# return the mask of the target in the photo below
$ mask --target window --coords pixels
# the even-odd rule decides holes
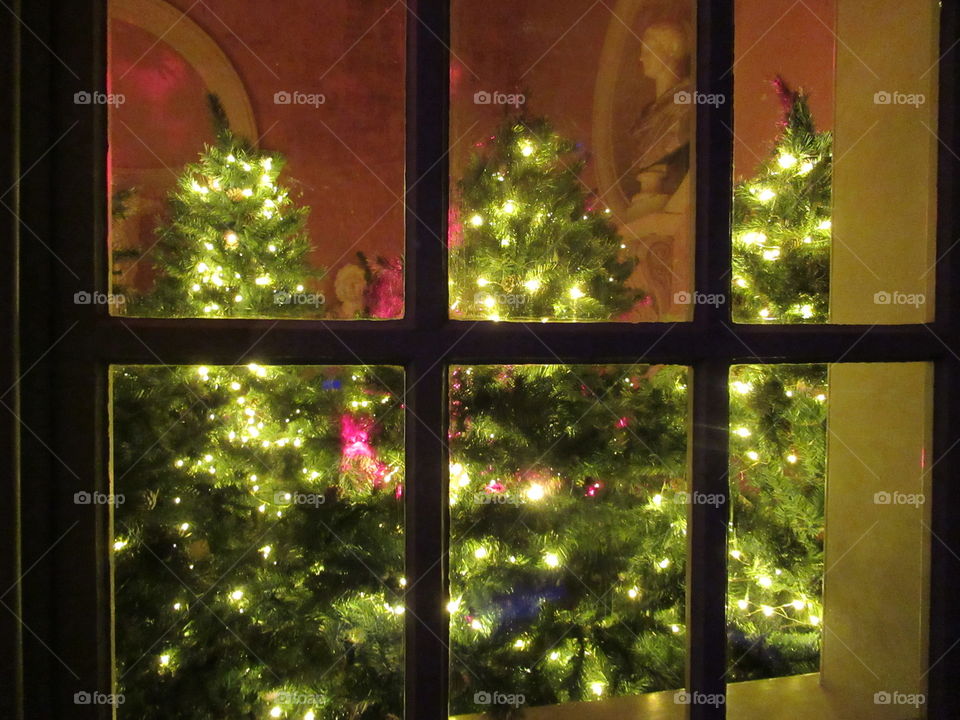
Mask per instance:
[[[768,3],[643,3],[293,2],[269,6],[173,0],[96,0],[71,10],[43,1],[19,5],[10,59],[13,157],[5,203],[17,219],[8,263],[20,272],[6,292],[13,340],[6,377],[10,533],[4,647],[19,691],[0,699],[12,717],[191,717],[485,719],[522,708],[527,718],[693,717],[951,718],[958,716],[960,540],[951,459],[960,438],[956,236],[958,8],[919,0],[867,12],[850,0],[773,7]],[[817,68],[833,80],[758,91],[765,62],[789,55],[783,66]]]

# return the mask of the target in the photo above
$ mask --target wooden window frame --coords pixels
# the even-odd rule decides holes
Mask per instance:
[[[110,708],[72,704],[77,689],[110,691],[112,674],[107,509],[76,506],[71,499],[77,490],[107,490],[110,469],[107,367],[115,363],[169,364],[234,363],[246,357],[270,364],[392,364],[405,366],[407,381],[407,576],[418,578],[407,598],[405,716],[410,720],[440,720],[448,717],[448,618],[446,613],[448,528],[445,375],[450,363],[657,362],[693,366],[691,490],[728,498],[728,367],[739,362],[933,362],[935,367],[934,455],[944,459],[960,437],[960,279],[960,251],[950,252],[960,234],[958,94],[960,84],[960,3],[944,2],[941,16],[936,317],[932,323],[902,326],[828,325],[812,326],[736,325],[728,306],[695,305],[692,323],[532,324],[456,322],[448,319],[445,242],[447,215],[449,0],[408,0],[407,57],[406,318],[397,321],[175,320],[110,317],[105,306],[73,304],[75,291],[107,291],[106,108],[73,104],[74,91],[106,89],[106,0],[70,3],[13,0],[4,12],[2,136],[5,228],[1,329],[10,341],[0,366],[5,388],[0,424],[5,480],[0,496],[2,544],[0,630],[0,669],[14,679],[0,706],[5,718],[108,718]],[[960,499],[954,464],[947,460],[933,467],[928,718],[959,718],[960,634],[960,523],[953,521]],[[725,693],[727,503],[692,505],[689,520],[687,688],[692,692]],[[697,105],[695,277],[698,292],[729,294],[733,107]],[[700,91],[732,97],[733,0],[699,0],[697,81]],[[726,707],[690,706],[693,720],[725,718]]]

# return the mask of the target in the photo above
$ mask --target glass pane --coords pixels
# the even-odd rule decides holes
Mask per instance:
[[[900,719],[922,717],[926,699],[929,563],[929,515],[932,406],[932,365],[923,363],[834,364],[830,365],[735,366],[731,372],[731,492],[733,511],[729,551],[728,636],[729,709],[738,717],[757,714],[774,692],[783,717]],[[770,677],[761,684],[736,682]]]
[[[461,320],[636,321],[689,320],[695,296],[692,281],[693,170],[690,148],[694,129],[694,104],[703,102],[720,103],[725,99],[700,95],[693,87],[694,2],[594,4],[587,8],[577,0],[544,0],[486,5],[457,0],[452,4],[451,130],[450,317]]]
[[[405,7],[385,0],[327,0],[321,13],[313,2],[286,3],[283,14],[264,12],[263,6],[219,0],[163,3],[110,0],[108,96],[78,93],[78,102],[108,102],[110,222],[109,246],[112,262],[112,297],[85,296],[80,302],[109,302],[115,314],[161,317],[256,317],[395,318],[403,315]]]
[[[401,716],[403,691],[403,451],[402,370],[391,368],[246,366],[120,366],[113,368],[113,553],[116,683],[125,700],[118,708],[119,717],[132,719],[311,718],[347,717],[370,720]]]
[[[735,73],[735,174],[733,232],[733,319],[746,323],[914,323],[932,320],[935,267],[938,36],[939,4],[936,0],[881,1],[867,17],[854,0],[817,0],[809,2],[738,0],[736,4]]]
[[[778,365],[774,366],[736,366],[731,373],[731,485],[732,523],[730,539],[728,609],[730,646],[728,654],[731,681],[816,672],[819,668],[823,612],[822,601],[827,425],[827,367],[823,365]]]
[[[463,366],[450,369],[450,416],[451,594],[449,604],[451,636],[451,713],[507,712],[510,706],[536,707],[583,701],[605,702],[611,698],[681,688],[684,684],[686,524],[687,368],[670,366]]]

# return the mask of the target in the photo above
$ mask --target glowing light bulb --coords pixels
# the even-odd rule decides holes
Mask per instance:
[[[604,692],[604,684],[601,682],[592,682],[590,686],[591,690],[594,694],[598,696],[602,696]]]
[[[797,158],[793,155],[789,153],[785,153],[779,156],[778,161],[779,166],[783,169],[787,169],[792,167],[797,164]]]
[[[748,600],[742,599],[737,602],[738,609],[742,610],[746,610],[749,606]]]
[[[522,639],[518,639],[514,642],[514,647],[518,649],[522,649],[526,646],[526,642]]]
[[[476,548],[473,554],[476,559],[483,559],[487,557],[489,553],[485,547],[481,546]]]
[[[663,559],[657,563],[657,566],[662,569],[665,569],[671,564],[669,558],[665,558]]]
[[[781,250],[778,248],[772,248],[764,251],[762,255],[764,260],[771,261],[777,260],[781,255]]]
[[[816,626],[820,624],[821,620],[821,618],[815,615],[811,615],[810,614],[809,619],[810,624]]]
[[[534,292],[541,288],[542,284],[540,280],[535,278],[528,280],[524,283],[524,287],[529,291]]]
[[[814,167],[814,163],[808,161],[804,161],[800,166],[798,170],[798,174],[804,175],[810,172]]]
[[[314,711],[310,710],[303,716],[303,720],[315,720],[315,715]]]
[[[828,219],[823,221],[818,224],[818,229],[823,230],[828,230],[832,228],[832,221]]]
[[[578,287],[574,287],[569,290],[569,295],[573,300],[577,300],[583,298],[586,294]]]
[[[810,304],[805,304],[800,307],[800,314],[804,319],[808,319],[812,318],[814,314],[813,308]]]
[[[209,266],[204,262],[200,262],[197,266],[197,270],[201,272],[205,272],[209,270]]]
[[[159,662],[161,666],[165,666],[169,665],[171,658],[170,654],[162,654],[159,658]]]
[[[629,589],[627,593],[629,598],[632,599],[636,599],[639,594],[638,589],[634,587]]]
[[[799,600],[794,600],[791,604],[794,609],[799,610],[803,610],[807,604],[803,600],[797,599]]]
[[[248,197],[248,198],[253,196],[253,190],[249,188],[247,188],[242,190],[242,193],[243,197]]]
[[[758,583],[761,587],[768,588],[772,587],[773,583],[772,579],[768,576],[762,576],[758,578]]]
[[[753,434],[749,429],[745,427],[735,429],[735,434],[740,437],[745,438],[749,437]]]
[[[282,709],[278,706],[274,706],[270,712],[270,716],[274,718],[280,718],[282,715]]]
[[[265,286],[271,284],[271,278],[268,276],[262,276],[255,279],[255,284],[259,286]]]
[[[652,503],[657,507],[661,507],[663,502],[663,496],[660,494],[655,494],[652,498]]]
[[[476,214],[471,217],[470,222],[472,226],[476,227],[480,227],[484,224],[484,220],[482,216],[478,214]]]
[[[826,395],[821,393],[822,394],[818,394],[815,398],[818,402],[825,402],[827,398],[826,399]]]
[[[772,190],[768,188],[765,188],[758,191],[758,199],[762,202],[767,202],[771,200],[776,197],[776,193]]]
[[[558,567],[560,563],[560,559],[558,555],[552,552],[549,552],[544,555],[544,560],[545,564],[549,567],[554,568]]]
[[[449,601],[446,606],[447,611],[452,614],[456,612],[460,608],[461,604],[461,599],[457,598]]]
[[[672,625],[671,626],[671,631],[674,633],[679,633],[681,629],[679,625],[674,624]]]
[[[771,313],[770,309],[764,308],[759,311],[759,316],[765,319],[770,317]]]
[[[503,212],[507,214],[513,214],[516,210],[516,204],[512,201],[507,201],[503,207]]]
[[[555,651],[554,651],[550,653],[549,657],[550,659],[555,661],[555,660],[559,659],[559,653]]]
[[[244,594],[242,590],[234,590],[230,596],[232,600],[238,601],[243,598]]]
[[[763,614],[767,617],[771,617],[774,613],[774,608],[767,605],[763,605],[762,610]]]
[[[491,282],[487,279],[482,277],[477,279],[477,285],[480,287],[486,287]]]
[[[739,381],[735,381],[730,385],[737,393],[743,395],[747,394],[752,391],[753,387],[751,383]]]
[[[525,143],[521,148],[521,154],[525,157],[530,157],[534,152],[534,147],[529,143]]]
[[[119,551],[126,547],[128,543],[126,540],[120,539],[116,539],[113,545],[114,551]]]
[[[750,231],[741,236],[741,241],[746,245],[751,245],[755,244],[762,245],[767,240],[767,236],[763,232]]]
[[[730,554],[734,559],[739,560],[742,558],[742,552],[739,550],[734,550],[730,552]]]
[[[545,492],[543,486],[537,483],[532,483],[525,492],[526,497],[531,501],[536,502],[544,498]]]
[[[788,463],[794,464],[798,461],[798,457],[794,454],[790,453],[792,454],[787,455],[786,459]]]
[[[484,298],[483,303],[487,308],[491,308],[495,307],[496,303],[496,299],[490,295],[488,295]]]

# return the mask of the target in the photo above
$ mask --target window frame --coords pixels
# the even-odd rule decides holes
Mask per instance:
[[[943,460],[960,440],[960,347],[960,251],[950,253],[960,234],[960,116],[960,3],[943,3],[941,7],[936,318],[928,324],[899,326],[834,325],[793,326],[733,324],[728,305],[695,305],[692,323],[466,323],[447,319],[446,230],[449,177],[446,162],[449,110],[450,0],[407,0],[406,317],[395,321],[140,319],[109,316],[107,306],[73,304],[75,291],[107,291],[106,107],[74,105],[73,92],[106,89],[106,0],[62,4],[49,0],[12,3],[4,55],[3,95],[11,100],[2,121],[11,241],[2,250],[11,269],[0,282],[4,308],[0,323],[12,341],[0,367],[7,390],[0,420],[5,449],[1,517],[5,542],[1,571],[8,613],[0,614],[0,651],[15,679],[16,690],[5,700],[14,718],[108,718],[109,708],[72,704],[77,690],[110,691],[112,676],[108,508],[74,505],[71,497],[80,490],[108,490],[110,469],[108,369],[111,364],[234,363],[248,357],[267,364],[396,364],[406,370],[407,431],[406,559],[408,577],[418,578],[407,597],[405,716],[413,720],[440,720],[448,717],[447,551],[449,518],[445,437],[447,365],[464,363],[674,363],[692,366],[691,490],[728,498],[728,367],[740,362],[933,362],[935,367],[934,458]],[[960,503],[960,486],[949,461],[933,464],[928,717],[959,718],[960,634],[960,524],[951,520]],[[726,692],[726,548],[728,503],[691,505],[688,539],[688,690],[708,694]],[[698,292],[729,294],[733,107],[697,105],[695,276]],[[730,0],[700,0],[697,5],[697,81],[700,91],[732,96],[734,2]],[[725,718],[727,708],[695,705],[688,710],[694,720]]]

